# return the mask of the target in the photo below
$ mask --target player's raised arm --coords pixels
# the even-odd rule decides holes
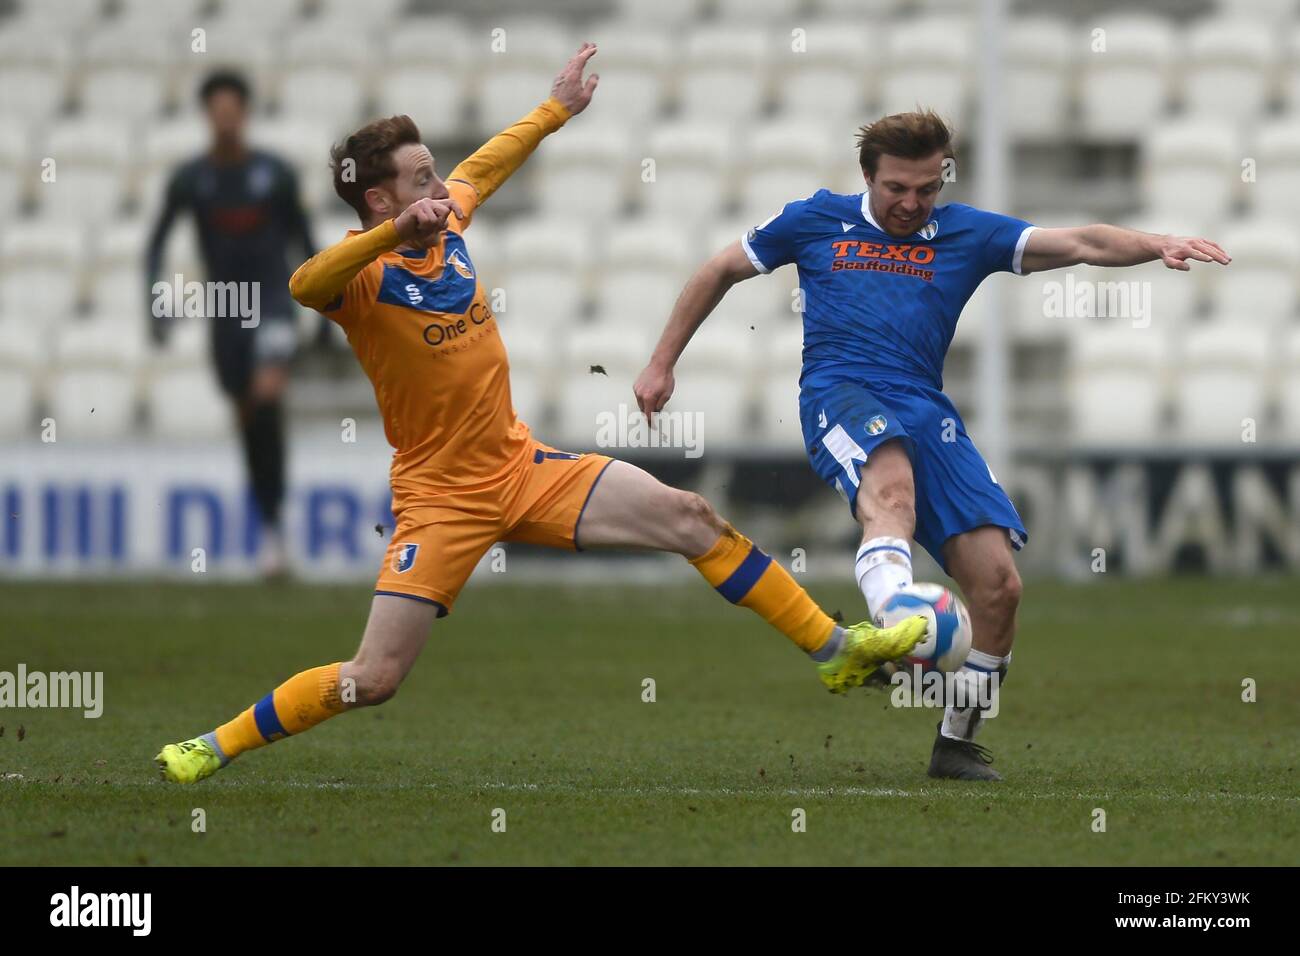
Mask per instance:
[[[394,219],[386,220],[365,232],[350,236],[318,253],[299,267],[290,280],[290,292],[294,299],[304,306],[321,310],[338,298],[361,270],[380,255],[407,241],[427,245],[446,227],[447,217],[453,213],[463,219],[461,207],[454,199],[446,198],[435,200],[426,198],[413,203]]]
[[[660,411],[671,397],[674,387],[673,369],[691,337],[734,284],[760,274],[738,241],[731,244],[707,261],[689,280],[676,302],[648,365],[640,374],[634,384],[634,393],[641,411],[647,415]]]
[[[1227,253],[1214,242],[1201,238],[1154,234],[1102,224],[1070,228],[1037,228],[1027,238],[1022,261],[1022,272],[1026,273],[1084,264],[1099,266],[1129,266],[1159,259],[1169,268],[1185,272],[1190,269],[1189,259],[1226,265],[1231,261]]]
[[[596,44],[584,43],[554,80],[550,98],[521,119],[493,137],[456,167],[447,178],[449,182],[463,182],[472,186],[477,194],[477,203],[482,203],[514,173],[532,153],[544,137],[560,128],[570,117],[583,111],[590,102],[599,80],[597,73],[584,80],[582,74],[587,62],[597,51]]]

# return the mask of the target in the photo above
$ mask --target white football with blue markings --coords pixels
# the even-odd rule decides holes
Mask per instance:
[[[972,630],[968,610],[960,599],[948,588],[935,583],[916,583],[901,589],[890,597],[876,617],[876,625],[882,627],[891,626],[915,615],[925,615],[929,623],[927,639],[916,645],[899,663],[908,667],[919,665],[924,670],[955,672],[965,661],[971,648]]]

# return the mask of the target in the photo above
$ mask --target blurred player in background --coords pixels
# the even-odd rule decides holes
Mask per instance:
[[[862,532],[855,568],[859,586],[878,624],[901,588],[912,584],[910,541],[915,538],[956,581],[970,606],[974,638],[963,679],[986,688],[995,672],[1001,681],[1009,664],[1022,585],[1012,556],[1028,539],[1020,516],[970,439],[954,406],[942,392],[943,362],[962,308],[980,283],[995,271],[1022,274],[1082,264],[1123,267],[1159,259],[1172,269],[1188,270],[1188,260],[1228,264],[1228,254],[1209,240],[1148,234],[1107,225],[1051,229],[958,203],[935,206],[953,150],[950,129],[933,111],[887,116],[859,131],[859,157],[867,190],[844,196],[824,189],[793,203],[717,254],[697,271],[681,293],[647,367],[633,386],[639,407],[647,415],[661,411],[674,391],[673,369],[689,340],[734,283],[796,263],[803,297],[804,340],[800,414],[806,452],[820,477],[843,494]],[[973,740],[980,723],[980,709],[948,707],[939,727],[928,772],[934,777],[997,780],[988,751]]]
[[[500,539],[567,549],[598,548],[650,549],[682,554],[722,596],[762,616],[812,659],[825,686],[837,693],[861,684],[880,663],[902,656],[926,634],[925,619],[913,616],[889,629],[837,625],[781,566],[718,516],[701,496],[668,487],[635,466],[602,455],[565,453],[539,442],[512,409],[506,351],[463,237],[477,208],[528,158],[542,139],[588,106],[599,77],[581,75],[596,46],[585,43],[555,79],[551,97],[441,178],[408,115],[378,120],[350,136],[332,152],[336,192],[356,210],[363,227],[304,264],[291,279],[293,296],[338,322],[374,387],[388,440],[396,448],[390,473],[397,526],[378,580],[361,646],[352,660],[303,670],[226,724],[200,737],[165,746],[156,758],[164,780],[186,783],[204,779],[244,752],[305,730],[351,707],[378,704],[390,698],[414,665],[436,618],[445,616],[480,559]],[[593,636],[593,652],[599,654],[601,641],[621,639],[616,628]]]
[[[306,259],[315,253],[307,217],[300,202],[297,179],[290,165],[279,157],[249,146],[245,139],[251,89],[240,74],[222,70],[207,77],[199,92],[212,134],[207,151],[179,167],[170,179],[164,204],[148,245],[146,268],[148,285],[173,279],[161,274],[164,245],[177,216],[184,211],[194,214],[208,283],[257,283],[259,314],[247,326],[242,316],[209,316],[212,354],[218,381],[234,405],[248,474],[262,527],[261,570],[270,578],[288,572],[281,519],[286,467],[284,400],[289,364],[296,347],[295,307],[287,290],[290,245],[297,244]],[[163,344],[171,320],[153,315],[151,319],[155,343]]]

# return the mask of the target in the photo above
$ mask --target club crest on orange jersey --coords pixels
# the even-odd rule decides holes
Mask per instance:
[[[462,255],[461,251],[457,249],[452,251],[448,256],[447,261],[456,271],[462,278],[471,279],[475,277],[472,269],[466,257]]]
[[[418,551],[419,544],[414,543],[401,546],[395,553],[392,562],[392,570],[397,573],[403,573],[410,570],[414,565]]]

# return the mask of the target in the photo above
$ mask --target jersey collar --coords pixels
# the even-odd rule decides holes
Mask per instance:
[[[884,231],[875,220],[871,212],[869,198],[869,189],[862,192],[861,197],[861,213],[865,221],[880,232],[884,233]]]

